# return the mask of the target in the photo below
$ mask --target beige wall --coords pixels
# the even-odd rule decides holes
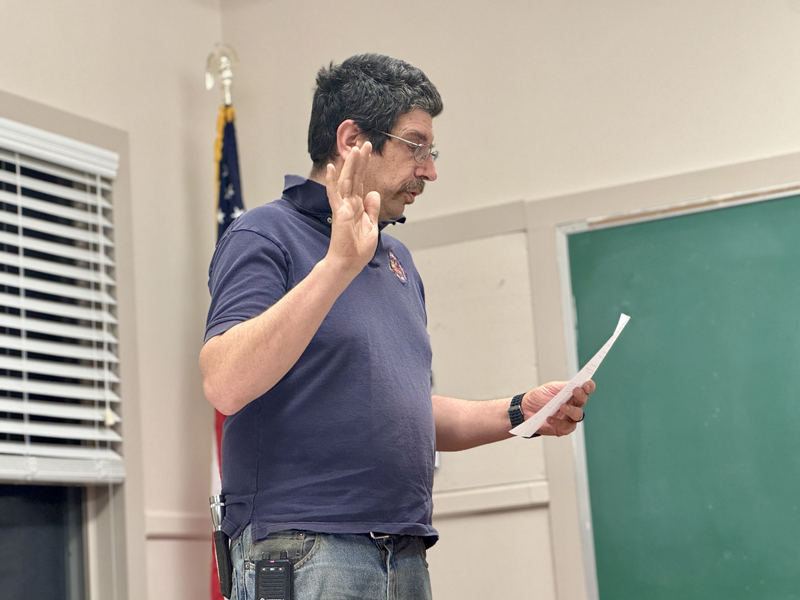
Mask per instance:
[[[220,13],[218,0],[149,0],[133,2],[82,0],[77,2],[5,0],[0,20],[1,90],[127,132],[130,152],[130,227],[133,237],[133,279],[123,284],[134,292],[139,382],[123,381],[123,392],[139,387],[137,397],[126,396],[123,401],[137,403],[141,420],[140,435],[126,439],[126,450],[140,452],[144,466],[142,504],[126,507],[137,524],[146,556],[129,556],[134,566],[129,583],[130,599],[200,597],[207,593],[208,535],[196,542],[175,539],[186,535],[193,518],[206,519],[209,471],[211,414],[202,394],[196,364],[204,323],[207,258],[213,243],[213,143],[218,97],[205,93],[203,86],[205,59],[220,35]],[[200,574],[197,578],[178,576],[176,568]]]
[[[800,53],[795,42],[800,29],[800,3],[789,1],[614,2],[592,3],[559,0],[502,2],[410,1],[399,3],[351,0],[332,6],[302,0],[286,3],[239,1],[222,4],[224,37],[236,45],[242,60],[236,97],[246,201],[252,205],[268,201],[278,193],[283,172],[308,172],[305,138],[314,75],[321,65],[359,52],[374,51],[401,57],[424,69],[444,95],[445,111],[434,123],[441,156],[437,164],[440,177],[407,212],[411,223],[397,234],[414,242],[416,260],[425,279],[438,392],[475,398],[508,395],[549,377],[566,377],[561,298],[550,293],[559,282],[515,275],[513,299],[499,284],[504,275],[523,265],[527,250],[514,246],[521,238],[545,243],[553,228],[534,233],[521,210],[517,234],[503,226],[496,236],[460,234],[453,229],[473,226],[490,212],[452,224],[438,217],[495,206],[500,211],[516,200],[536,200],[717,167],[796,151],[800,143]],[[436,481],[436,523],[444,537],[429,553],[437,599],[494,597],[579,599],[585,597],[572,444],[561,441],[508,443],[459,455],[444,455]],[[500,579],[501,589],[487,596],[487,580],[468,564],[470,559],[485,557],[487,548],[502,548],[503,559],[513,553],[518,577],[531,577],[528,586],[513,577]],[[555,254],[547,254],[548,265],[532,264],[530,273],[556,272]],[[660,187],[667,204],[682,184],[673,182]],[[588,207],[594,196],[573,200],[584,208],[583,216],[598,216]],[[492,571],[504,572],[498,554],[486,558]],[[543,299],[538,321],[531,322],[532,305]],[[412,228],[432,218],[436,227]]]
[[[305,138],[314,76],[319,66],[361,51],[374,51],[399,56],[423,68],[444,95],[445,112],[436,122],[440,178],[408,212],[413,221],[606,187],[800,151],[800,3],[796,0],[723,0],[591,3],[563,0],[490,2],[344,0],[336,4],[304,0],[170,0],[134,2],[5,0],[0,27],[0,90],[125,131],[129,138],[132,248],[138,362],[137,403],[141,417],[139,446],[144,466],[142,506],[128,506],[144,524],[145,556],[131,558],[145,573],[130,582],[131,598],[204,598],[209,548],[206,535],[211,411],[204,401],[196,366],[207,302],[205,275],[214,239],[211,153],[218,99],[201,88],[205,58],[220,36],[237,48],[241,61],[234,86],[245,202],[251,207],[275,198],[284,172],[308,172]],[[531,239],[507,229],[483,238],[434,243],[441,231],[430,230],[416,255],[428,290],[438,392],[477,398],[512,394],[559,369],[546,368],[548,342],[561,327],[558,307],[536,320],[526,308],[540,297],[527,249]],[[430,554],[438,599],[486,597],[485,580],[459,578],[457,569],[482,551],[479,543],[521,524],[521,538],[537,540],[523,547],[537,583],[525,589],[512,582],[508,597],[580,598],[559,582],[559,548],[549,540],[560,507],[575,504],[549,445],[536,441],[507,443],[465,454],[444,456],[437,478],[437,522],[444,539]],[[492,465],[521,457],[520,472],[492,473]],[[581,207],[597,198],[583,195]]]
[[[550,550],[547,505],[549,498],[541,440],[531,441],[517,439],[457,453],[442,453],[434,484],[435,526],[440,534],[440,542],[428,552],[435,598],[524,598],[530,587],[528,578],[535,582],[537,597],[543,600],[555,598]],[[537,378],[526,236],[519,232],[415,249],[415,262],[426,284],[426,303],[429,316],[428,327],[434,352],[433,367],[437,392],[451,396],[475,399],[513,396],[530,388]],[[505,547],[516,554],[515,560],[526,565],[526,578],[495,577],[508,569],[509,555],[496,549]]]
[[[786,153],[797,149],[800,138],[800,48],[795,44],[800,23],[800,3],[795,0],[679,0],[587,2],[576,0],[505,1],[501,2],[345,0],[334,7],[308,0],[258,2],[231,0],[222,3],[224,37],[236,44],[242,59],[237,94],[244,168],[250,203],[270,199],[283,172],[306,169],[305,138],[314,74],[321,65],[359,52],[374,51],[399,56],[423,68],[440,89],[445,101],[445,111],[436,121],[440,179],[408,213],[419,218],[521,199],[535,199]]]

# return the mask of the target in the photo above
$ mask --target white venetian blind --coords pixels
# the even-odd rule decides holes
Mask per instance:
[[[121,454],[119,377],[112,185],[117,170],[118,154],[0,118],[0,481],[36,481],[66,483],[122,482],[125,472]]]

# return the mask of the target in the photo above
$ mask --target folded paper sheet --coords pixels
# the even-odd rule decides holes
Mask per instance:
[[[524,437],[530,437],[545,423],[547,418],[556,413],[560,407],[572,397],[572,393],[575,388],[582,385],[592,377],[630,318],[627,314],[621,314],[618,324],[614,333],[598,352],[588,362],[546,405],[530,418],[510,431],[512,434]]]

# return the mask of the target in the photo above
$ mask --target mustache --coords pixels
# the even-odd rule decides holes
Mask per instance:
[[[408,182],[408,183],[404,185],[402,191],[407,192],[415,192],[420,195],[424,190],[425,185],[425,181],[421,179],[417,179],[412,182]]]

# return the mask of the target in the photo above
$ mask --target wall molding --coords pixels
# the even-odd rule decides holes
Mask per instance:
[[[147,511],[145,515],[146,533],[146,540],[210,540],[212,535],[212,524],[210,514],[191,513],[160,511]]]
[[[433,493],[434,510],[433,519],[505,510],[545,507],[550,504],[550,493],[548,481],[533,481]],[[145,516],[147,540],[209,540],[212,532],[211,516],[203,514],[162,511],[147,511]]]
[[[475,239],[525,231],[527,228],[525,200],[519,200],[511,202],[453,214],[417,220],[410,220],[401,225],[397,225],[385,231],[402,242],[410,249],[415,250],[453,244]]]
[[[434,510],[433,515],[434,521],[438,518],[497,511],[541,507],[547,507],[550,502],[550,493],[548,481],[533,481],[443,492],[433,493]]]

